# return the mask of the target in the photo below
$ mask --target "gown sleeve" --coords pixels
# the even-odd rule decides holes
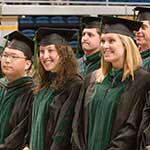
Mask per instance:
[[[16,101],[10,118],[9,123],[10,134],[5,138],[4,142],[5,143],[0,145],[0,150],[10,150],[14,149],[17,150],[24,147],[25,145],[29,143],[30,132],[31,120],[31,111],[33,99],[33,93],[30,91],[26,91],[25,93],[18,97]]]
[[[57,108],[57,102],[61,103],[60,107],[58,108],[57,115],[55,115],[57,119],[56,120],[56,127],[53,136],[53,141],[50,150],[71,150],[71,141],[72,127],[72,123],[74,115],[74,110],[76,102],[78,98],[82,83],[83,83],[82,81],[78,81],[76,82],[72,82],[66,87],[65,87],[63,92],[60,93],[62,94],[57,95],[54,102],[55,108]]]
[[[134,101],[134,102],[132,105],[131,109],[128,113],[127,117],[126,118],[118,130],[113,138],[112,138],[107,150],[136,150],[137,146],[139,150],[138,144],[137,142],[139,137],[138,136],[139,131],[141,124],[142,119],[143,121],[143,112],[145,105],[146,102],[148,98],[148,93],[149,85],[145,84],[147,82],[148,84],[149,80],[149,79],[146,81],[138,82],[134,84],[133,88],[130,88],[129,92],[133,94],[129,95],[128,93],[124,99],[124,106],[122,105],[120,106],[126,109],[128,109],[127,105],[126,104],[131,102]],[[121,113],[121,109],[118,109],[117,115],[115,116],[119,116],[119,113]],[[131,104],[128,105],[131,106]],[[134,97],[133,95],[134,92]],[[124,117],[123,115],[122,118]],[[117,122],[116,123],[117,125]]]

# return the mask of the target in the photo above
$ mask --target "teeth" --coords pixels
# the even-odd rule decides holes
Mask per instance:
[[[110,53],[110,51],[104,51],[104,53]]]

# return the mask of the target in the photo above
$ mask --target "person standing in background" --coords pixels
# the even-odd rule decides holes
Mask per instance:
[[[149,72],[150,70],[150,8],[146,7],[136,7],[134,10],[135,12],[138,11],[137,20],[139,20],[143,22],[143,24],[139,31],[135,33],[136,37],[136,42],[139,47],[143,61],[143,65],[145,69]],[[150,93],[147,94],[147,99],[144,107],[142,113],[142,120],[138,131],[137,142],[137,150],[150,150]]]
[[[33,93],[33,86],[34,86],[32,78],[28,76],[28,72],[31,67],[32,63],[32,59],[34,48],[34,42],[30,39],[18,31],[15,31],[4,37],[9,41],[8,43],[1,54],[1,68],[4,75],[4,77],[0,79],[0,150],[21,150],[28,142],[29,144],[30,129],[31,121],[31,113],[32,103],[34,98]]]
[[[83,57],[82,57],[79,59],[80,71],[81,76],[85,77],[89,74],[96,70],[100,67],[100,60],[101,56],[100,47],[100,22],[101,18],[97,17],[92,17],[86,16],[88,17],[82,17],[81,24],[81,46],[84,53]]]
[[[150,8],[144,7],[138,7],[134,8],[135,13],[137,10],[138,12],[138,16],[137,14],[136,20],[140,21],[144,22],[143,23],[140,29],[135,33],[135,37],[136,43],[137,44],[141,54],[143,62],[143,67],[148,71],[150,71]]]
[[[35,89],[35,98],[33,106],[32,119],[31,138],[29,150],[71,150],[71,142],[72,126],[72,122],[74,114],[74,108],[79,94],[80,88],[82,84],[82,81],[79,75],[79,70],[77,60],[72,49],[68,44],[67,40],[69,40],[74,32],[74,30],[65,29],[47,28],[39,28],[36,34],[37,44],[38,42],[39,66],[38,70],[39,72],[39,77],[40,77]]]

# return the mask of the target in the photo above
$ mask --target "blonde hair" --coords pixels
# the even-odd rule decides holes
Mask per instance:
[[[136,45],[132,39],[132,38],[127,36],[118,34],[118,35],[124,46],[125,50],[125,58],[123,70],[123,74],[122,81],[126,79],[127,77],[131,76],[132,80],[134,80],[134,71],[142,65],[142,59],[139,51]],[[98,82],[102,82],[107,75],[111,66],[111,63],[108,63],[104,61],[104,58],[102,54],[101,61],[101,68],[97,71],[96,76],[96,81]]]

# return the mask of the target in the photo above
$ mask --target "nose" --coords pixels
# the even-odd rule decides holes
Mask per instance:
[[[141,27],[136,33],[137,34],[141,33],[142,29]]]
[[[83,36],[82,34],[82,40],[85,40],[89,37],[87,33],[86,32]]]
[[[48,52],[46,51],[44,52],[42,57],[45,59],[47,59],[49,56]]]
[[[10,62],[11,61],[11,57],[6,57],[5,60],[5,62]]]
[[[104,49],[108,48],[109,46],[108,42],[105,42],[101,44],[101,47]]]

